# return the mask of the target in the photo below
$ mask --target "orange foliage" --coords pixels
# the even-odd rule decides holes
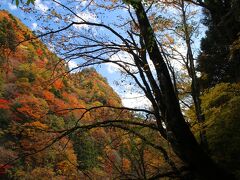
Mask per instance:
[[[131,167],[131,163],[128,159],[124,158],[123,157],[122,162],[123,170],[125,171],[129,171]]]
[[[33,151],[41,149],[47,145],[52,139],[56,138],[56,134],[54,133],[47,133],[41,130],[49,128],[48,127],[48,126],[38,121],[31,123],[25,123],[23,127],[24,127],[22,133],[21,133],[23,136],[19,142],[20,143],[23,150],[28,151]],[[49,152],[43,152],[33,157],[28,157],[29,162],[33,158],[38,161],[39,164],[45,160],[41,158],[44,154]]]
[[[38,121],[34,121],[34,122],[24,124],[27,126],[32,127],[36,127],[38,129],[47,129],[48,127],[48,126]]]
[[[33,96],[24,95],[18,98],[17,99],[17,104],[18,102],[21,106],[17,108],[17,111],[31,118],[38,119],[40,118],[48,112],[48,106],[46,102],[43,99],[37,98]]]
[[[91,132],[91,134],[95,139],[99,139],[100,140],[105,138],[106,137],[106,133],[104,129],[102,128],[95,128],[97,129],[93,129]]]
[[[72,109],[72,112],[75,118],[77,119],[81,117],[81,115],[86,111],[83,109],[77,109],[78,108],[85,108],[84,103],[83,103],[78,99],[77,95],[72,93],[70,94],[66,92],[63,92],[62,94],[64,101],[65,99],[68,103],[68,108]],[[86,113],[84,116],[84,120],[89,119],[90,119],[90,117],[89,113]],[[77,108],[75,109],[73,108]]]
[[[58,79],[54,81],[53,86],[58,90],[62,89],[63,85],[62,79]]]
[[[69,102],[71,104],[77,104],[75,105],[79,104],[79,102],[78,97],[74,94],[70,94],[66,92],[63,92],[62,94],[63,98]]]
[[[51,102],[54,102],[55,97],[54,94],[49,91],[45,90],[43,90],[42,94],[44,99]]]
[[[66,114],[70,111],[66,109],[69,109],[69,105],[67,103],[60,99],[56,98],[55,97],[54,106],[54,111],[57,113],[55,114],[62,115]]]
[[[112,98],[108,100],[108,105],[117,107],[118,105],[119,107],[119,101],[118,103],[117,99],[114,99]]]

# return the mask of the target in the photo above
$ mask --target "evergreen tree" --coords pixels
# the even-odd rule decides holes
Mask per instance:
[[[238,82],[240,77],[239,70],[240,70],[239,53],[239,49],[233,53],[231,51],[232,46],[238,38],[240,30],[240,1],[236,0],[228,0],[230,1],[217,0],[219,1],[211,0],[204,1],[209,9],[204,9],[205,18],[203,22],[208,28],[206,33],[206,37],[202,39],[201,46],[202,53],[199,56],[199,65],[198,67],[201,73],[202,73],[201,80],[203,88],[211,87],[221,82]]]

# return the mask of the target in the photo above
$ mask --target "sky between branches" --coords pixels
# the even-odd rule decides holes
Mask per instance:
[[[94,66],[97,71],[105,77],[106,77],[109,83],[114,89],[121,97],[124,106],[131,107],[138,107],[149,106],[150,103],[148,101],[141,92],[138,91],[138,90],[132,81],[126,78],[126,76],[121,74],[121,72],[117,65],[111,64],[100,65]],[[17,7],[13,4],[11,0],[2,0],[0,3],[0,9],[4,9],[8,11],[18,18],[33,31],[38,32],[47,32],[46,30],[42,29],[41,25],[47,23],[43,21],[45,15],[48,12],[60,14],[67,10],[61,7],[57,4],[53,3],[49,0],[36,0],[34,6],[31,5],[25,8],[32,7],[37,14],[27,13],[23,11],[22,6]],[[120,25],[129,19],[129,15],[126,8],[115,8],[117,9],[107,11],[100,8],[96,9],[96,7],[88,6],[91,0],[80,0],[76,6],[73,7],[76,9],[71,9],[79,16],[85,20],[91,22],[103,23],[112,26]],[[111,35],[105,30],[101,28],[92,27],[85,25],[77,25],[73,27],[80,31],[90,32],[92,36],[102,34],[105,36]],[[205,28],[199,24],[200,30],[198,36],[194,37],[194,41],[192,44],[196,56],[199,51],[200,38],[204,35]],[[109,57],[113,60],[122,60],[127,62],[132,61],[132,57],[128,54],[123,52],[121,52]],[[182,43],[180,39],[175,39],[175,41],[179,41],[178,51],[186,55],[186,49],[184,45],[181,45]],[[82,62],[81,59],[75,59],[68,63],[70,68],[74,68],[80,63]],[[176,13],[174,9],[168,8],[167,10],[162,7],[163,14],[168,15],[167,13],[172,16]],[[53,30],[59,27],[55,24],[62,23],[57,17],[50,20],[55,22],[51,24]],[[201,10],[195,7],[190,7],[194,10],[196,10],[200,13],[195,16],[196,20],[194,20],[199,22]],[[46,43],[50,50],[55,51],[55,45],[50,43]],[[179,71],[181,71],[181,67],[179,63],[173,62],[175,67]],[[67,6],[72,6],[66,2],[68,1],[57,0]],[[120,34],[125,32],[123,27],[117,29]],[[106,3],[103,5],[107,5],[107,1],[101,0],[97,0],[101,3]],[[75,21],[82,21],[79,19],[72,19]],[[38,19],[39,15],[43,17],[42,19]],[[109,37],[116,41],[115,37]]]

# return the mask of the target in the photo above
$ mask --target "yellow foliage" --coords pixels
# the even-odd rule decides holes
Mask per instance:
[[[39,121],[35,121],[33,122],[24,124],[26,125],[24,126],[35,127],[38,129],[48,129],[48,126],[47,125],[42,123]]]

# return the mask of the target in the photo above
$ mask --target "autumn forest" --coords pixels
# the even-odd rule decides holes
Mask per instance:
[[[0,179],[33,180],[114,180],[231,180],[240,179],[240,4],[240,0],[69,0],[2,0],[0,4]]]

